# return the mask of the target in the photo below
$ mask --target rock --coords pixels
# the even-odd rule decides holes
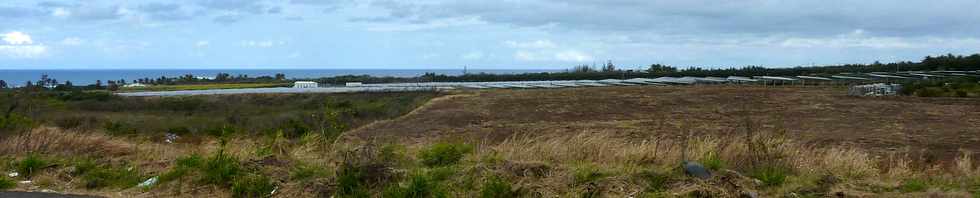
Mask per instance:
[[[702,164],[695,162],[690,161],[686,161],[682,164],[686,174],[692,176],[702,179],[709,179],[711,178],[711,174]]]
[[[740,193],[740,198],[759,198],[759,194],[757,192],[749,191],[744,191]]]

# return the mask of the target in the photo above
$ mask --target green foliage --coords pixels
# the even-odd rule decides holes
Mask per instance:
[[[271,197],[271,193],[276,187],[269,178],[263,175],[255,174],[246,174],[234,178],[234,182],[233,180],[232,183],[231,189],[233,197],[243,197],[247,198],[264,197]]]
[[[145,178],[134,168],[127,168],[103,166],[97,166],[93,167],[90,167],[81,174],[82,181],[87,189],[97,189],[107,187],[122,188],[126,188],[134,186],[140,183]]]
[[[922,192],[928,189],[928,185],[926,181],[919,179],[909,179],[904,181],[903,181],[898,188],[901,192],[905,193],[916,192]]]
[[[182,177],[199,168],[204,163],[204,159],[201,155],[193,154],[192,155],[185,157],[178,158],[175,163],[175,167],[171,170],[162,174],[159,179],[161,183],[164,183],[176,180]]]
[[[485,198],[494,198],[515,197],[519,197],[523,196],[524,192],[523,190],[514,188],[511,183],[508,182],[499,177],[492,176],[487,178],[486,178],[480,190],[480,197]]]
[[[753,170],[749,172],[749,175],[754,178],[758,179],[762,181],[763,185],[771,187],[779,186],[785,183],[787,177],[790,173],[790,169],[780,166],[760,166],[762,167],[757,167]]]
[[[310,165],[305,164],[301,164],[292,168],[290,175],[290,180],[297,181],[304,181],[312,179],[326,177],[329,173],[324,169],[326,168]]]
[[[49,162],[39,156],[35,154],[31,154],[19,162],[16,167],[17,171],[25,178],[29,178],[40,172],[44,168],[46,168],[49,164]]]
[[[17,184],[15,181],[4,176],[0,176],[0,191],[14,188],[18,185]]]
[[[430,167],[435,167],[452,165],[458,163],[464,156],[472,151],[473,147],[469,145],[465,144],[436,143],[429,148],[420,152],[418,157],[423,165]]]
[[[21,116],[15,113],[14,113],[7,117],[0,115],[0,131],[20,131],[30,129],[37,125],[34,121],[27,117]]]
[[[203,174],[201,181],[206,184],[223,185],[227,185],[237,176],[243,172],[243,170],[240,166],[239,162],[235,157],[219,154],[205,160],[200,170]]]
[[[641,180],[642,182],[646,184],[645,191],[648,192],[662,192],[667,190],[671,177],[669,174],[665,174],[650,170],[651,171],[646,171],[642,172],[637,175],[637,179]]]
[[[385,189],[381,196],[388,198],[440,198],[449,197],[448,191],[440,184],[440,181],[430,175],[420,172],[416,172],[409,177],[406,185],[392,185]]]
[[[607,176],[608,175],[604,173],[596,167],[592,166],[581,166],[573,170],[573,184],[578,185],[595,182]]]
[[[361,166],[343,165],[337,173],[337,179],[338,187],[335,196],[340,197],[360,198],[365,197],[371,197],[366,183],[367,171],[365,167]]]
[[[725,163],[723,159],[721,159],[720,155],[715,152],[711,151],[713,152],[709,152],[705,153],[700,163],[710,170],[716,171],[721,169],[725,167]]]

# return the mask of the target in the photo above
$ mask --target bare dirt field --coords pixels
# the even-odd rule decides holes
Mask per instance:
[[[610,133],[623,138],[682,137],[686,134],[723,136],[744,134],[748,131],[783,132],[789,137],[814,146],[852,146],[880,154],[899,152],[917,153],[927,161],[952,159],[964,150],[980,153],[980,99],[897,97],[848,97],[841,88],[792,87],[774,88],[739,86],[698,86],[670,87],[638,86],[539,90],[497,90],[473,92],[461,92],[435,100],[410,114],[394,120],[380,122],[352,131],[347,138],[365,140],[385,140],[411,144],[447,139],[459,139],[475,142],[500,142],[516,134],[561,136],[585,131]]]

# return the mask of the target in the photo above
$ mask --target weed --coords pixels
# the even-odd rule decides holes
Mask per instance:
[[[290,175],[290,180],[295,181],[304,181],[312,179],[325,177],[329,173],[324,169],[326,168],[310,165],[297,165],[291,170]]]
[[[0,176],[0,190],[3,190],[15,188],[17,185],[17,183],[11,179],[10,179],[5,176]]]
[[[917,179],[909,179],[902,182],[903,183],[899,186],[898,187],[899,191],[903,192],[904,193],[917,192],[921,192],[925,191],[928,187],[928,185],[925,180]]]
[[[720,155],[715,152],[711,151],[713,152],[707,152],[702,159],[701,162],[704,166],[710,170],[715,171],[722,169],[725,165],[725,162],[721,159]]]
[[[91,167],[81,175],[82,180],[86,188],[91,189],[97,189],[107,187],[125,188],[137,185],[143,178],[140,173],[133,168],[125,168],[103,167],[95,166],[97,167]]]
[[[29,178],[48,166],[49,162],[43,159],[39,156],[35,154],[31,154],[17,164],[17,170],[22,174],[24,178]]]
[[[750,176],[754,178],[758,179],[766,186],[774,187],[782,185],[786,180],[786,178],[789,173],[787,168],[775,166],[761,166],[763,167],[758,167],[751,171],[750,172]]]
[[[435,167],[451,165],[458,163],[465,155],[473,150],[473,146],[462,144],[436,143],[426,150],[421,151],[418,156],[424,166]]]
[[[481,188],[480,193],[480,197],[485,198],[490,198],[513,197],[518,197],[522,196],[524,192],[520,189],[514,189],[512,185],[499,177],[493,176],[487,178]]]
[[[368,192],[367,185],[365,181],[367,176],[367,171],[365,167],[354,166],[350,165],[344,165],[338,170],[337,174],[337,178],[338,188],[335,195],[338,197],[369,197],[370,193]]]
[[[259,174],[246,174],[235,177],[232,182],[231,189],[233,197],[247,197],[251,198],[258,197],[270,197],[272,192],[276,187],[269,178],[263,175]]]
[[[597,181],[607,175],[599,170],[598,168],[591,166],[582,166],[574,170],[573,177],[573,181],[575,185],[579,185],[583,184],[590,183]]]
[[[207,184],[222,185],[230,184],[233,178],[242,172],[242,169],[237,159],[231,156],[220,154],[218,154],[206,160],[201,168],[201,172],[203,173],[202,182]]]
[[[437,198],[441,198],[448,197],[448,192],[440,185],[438,181],[429,175],[421,172],[416,172],[409,178],[406,186],[392,185],[385,189],[381,196],[388,198],[424,198],[428,197]]]

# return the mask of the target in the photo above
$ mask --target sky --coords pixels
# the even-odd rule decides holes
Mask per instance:
[[[166,1],[136,0],[121,1],[111,0],[3,0],[0,4],[0,69],[72,69],[319,68],[352,69],[457,69],[465,66],[474,69],[564,69],[575,65],[611,62],[623,68],[633,69],[656,63],[679,66],[726,67],[753,65],[776,67],[873,62],[916,61],[927,55],[979,53],[980,47],[980,0],[796,0],[696,0],[672,1],[650,0],[416,0],[172,0]]]

